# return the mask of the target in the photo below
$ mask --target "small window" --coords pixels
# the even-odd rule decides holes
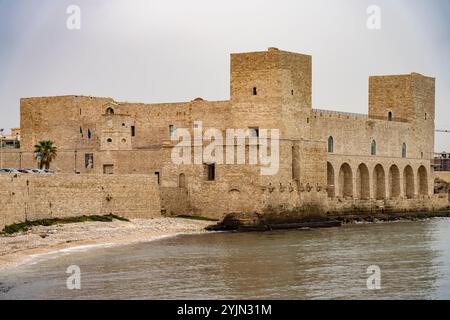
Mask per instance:
[[[122,143],[126,143],[126,139],[124,137],[122,140]]]
[[[259,128],[257,127],[250,127],[249,130],[249,136],[253,138],[255,137],[259,137]]]
[[[294,90],[291,90],[291,94],[293,97],[294,94]]]
[[[85,154],[85,168],[88,169],[93,169],[94,165],[94,155],[91,153],[87,153],[89,154]]]
[[[175,130],[175,129],[174,125],[169,125],[169,138],[170,138],[172,137]]]
[[[106,114],[109,115],[113,115],[114,113],[114,109],[110,107],[106,109]]]
[[[424,120],[427,120],[427,113],[425,113]]]
[[[375,140],[372,140],[371,147],[371,155],[376,155],[377,150],[375,149],[377,149],[376,142]]]
[[[135,127],[136,126],[131,126],[131,136],[134,137],[135,137],[136,132]]]
[[[125,127],[127,125],[124,123],[122,123],[122,126]]]
[[[215,164],[206,164],[205,167],[207,181],[214,181],[215,179]]]
[[[393,117],[393,116],[392,112],[389,112],[388,115],[388,121],[392,121]]]
[[[110,164],[107,164],[103,165],[103,173],[106,174],[113,174],[114,172],[114,165]]]
[[[310,119],[311,118],[307,117],[307,121],[308,125],[310,121]]]
[[[155,172],[155,175],[157,179],[157,184],[160,185],[160,172]]]
[[[331,135],[328,139],[328,153],[333,153],[334,147],[334,140],[332,136]]]
[[[421,152],[421,157],[423,160],[423,152]]]
[[[253,95],[256,96],[257,94],[257,88],[255,87],[253,87]]]
[[[110,138],[108,138],[107,141],[107,143],[112,143],[112,139]]]
[[[406,143],[403,143],[402,148],[402,158],[406,158],[407,154],[407,148]]]
[[[179,188],[184,188],[186,187],[185,174],[183,173],[182,172],[179,176]]]

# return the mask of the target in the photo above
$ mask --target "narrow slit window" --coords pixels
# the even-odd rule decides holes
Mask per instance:
[[[372,140],[371,147],[371,155],[376,155],[377,149],[376,141],[374,140]]]

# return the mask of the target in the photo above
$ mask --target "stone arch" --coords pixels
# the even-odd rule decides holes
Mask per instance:
[[[186,180],[185,175],[186,174],[182,173],[179,175],[178,182],[179,188],[185,188],[186,186]]]
[[[399,169],[396,165],[392,165],[390,168],[389,173],[389,197],[391,198],[395,198],[399,197],[401,193],[400,182],[400,173]]]
[[[327,162],[327,189],[328,197],[333,198],[335,197],[335,174],[334,169],[331,163],[329,162]]]
[[[415,193],[414,182],[414,173],[412,167],[409,165],[407,165],[404,170],[403,174],[404,186],[404,193],[407,198],[410,199],[414,198]]]
[[[341,165],[339,172],[339,196],[344,197],[352,197],[353,195],[353,176],[351,168],[349,164],[345,163]]]
[[[426,169],[423,165],[419,167],[418,172],[418,190],[420,195],[428,195],[428,174]]]
[[[363,163],[362,163],[358,166],[357,173],[357,182],[356,180],[357,187],[357,197],[360,199],[369,199],[370,197],[370,180],[368,166]]]
[[[386,191],[385,174],[384,168],[379,164],[377,164],[374,169],[373,174],[373,185],[374,195],[375,199],[380,200],[385,199],[386,195]]]

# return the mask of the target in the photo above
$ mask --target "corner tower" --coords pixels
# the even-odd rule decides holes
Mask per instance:
[[[369,78],[369,118],[391,121],[407,122],[411,124],[411,135],[414,136],[414,146],[410,157],[430,160],[434,157],[435,106],[435,79],[415,73],[405,75],[379,76],[374,76]]]

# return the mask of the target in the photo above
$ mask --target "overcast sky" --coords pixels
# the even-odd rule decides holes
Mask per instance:
[[[0,128],[19,127],[19,101],[20,97],[74,94],[111,97],[119,101],[144,102],[165,102],[188,101],[200,96],[208,100],[229,100],[229,56],[230,52],[262,51],[270,47],[313,55],[313,107],[351,112],[367,113],[368,87],[368,76],[373,75],[417,72],[436,78],[436,128],[450,129],[450,0],[316,0],[312,1],[288,0],[189,0],[70,0],[0,0]],[[369,30],[366,25],[368,15],[365,10],[372,4],[381,7],[381,30]],[[81,30],[67,30],[67,7],[74,4],[81,8]],[[436,134],[436,151],[450,151],[450,134]]]

